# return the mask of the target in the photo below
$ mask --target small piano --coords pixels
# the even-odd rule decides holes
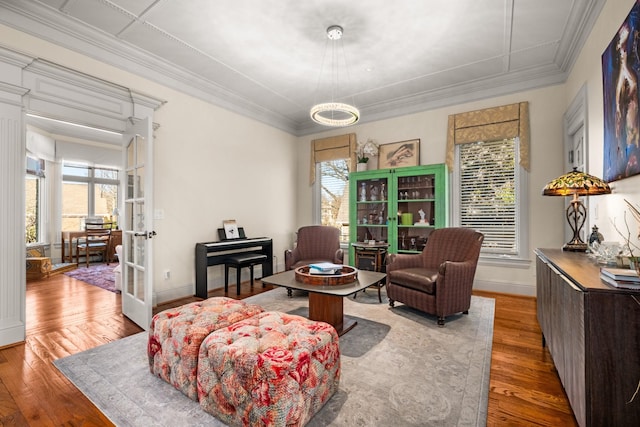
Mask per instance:
[[[205,299],[208,298],[208,281],[207,268],[211,266],[224,264],[225,259],[228,255],[246,252],[263,254],[267,256],[266,260],[262,265],[262,274],[264,278],[273,274],[273,246],[272,239],[267,237],[251,238],[246,238],[242,226],[238,229],[240,237],[235,239],[224,239],[224,230],[219,228],[218,232],[221,240],[217,242],[209,242],[197,243],[195,249],[196,291],[195,296]]]

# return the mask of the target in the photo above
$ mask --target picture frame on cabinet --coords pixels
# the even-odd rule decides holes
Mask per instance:
[[[420,139],[412,139],[414,140],[409,140],[380,145],[379,148],[378,165],[378,169],[392,168],[412,166],[418,166],[420,159]]]

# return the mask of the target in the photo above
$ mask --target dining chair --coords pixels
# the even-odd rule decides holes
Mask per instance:
[[[85,235],[83,240],[79,240],[76,247],[76,259],[79,265],[79,257],[84,256],[86,260],[86,266],[89,267],[90,257],[93,254],[100,254],[107,265],[109,264],[108,249],[110,248],[111,224],[107,223],[93,223],[87,222],[85,225]]]

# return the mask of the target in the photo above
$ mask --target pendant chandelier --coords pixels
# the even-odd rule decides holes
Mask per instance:
[[[327,35],[328,39],[324,55],[318,83],[318,92],[319,92],[324,66],[328,43],[331,43],[331,101],[317,104],[312,107],[310,111],[310,115],[313,121],[319,124],[327,126],[338,127],[348,126],[357,123],[360,117],[359,109],[349,104],[335,101],[334,99],[339,88],[338,59],[336,50],[336,43],[342,38],[343,32],[343,28],[337,25],[333,25],[327,28]],[[346,70],[346,58],[342,44],[342,55],[344,59]]]

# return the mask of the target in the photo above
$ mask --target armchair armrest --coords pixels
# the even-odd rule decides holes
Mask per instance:
[[[458,281],[473,281],[477,264],[473,261],[466,261],[460,262],[446,261],[439,265],[438,272],[440,278]]]
[[[423,260],[421,254],[390,254],[388,259],[388,263],[386,268],[387,273],[394,270],[408,268],[418,268],[423,266]]]
[[[338,249],[335,254],[334,256],[335,258],[334,262],[337,264],[343,264],[344,262],[344,253],[343,249]]]
[[[470,303],[471,294],[476,267],[476,263],[473,261],[458,262],[446,261],[439,266],[436,282],[436,295],[438,310],[437,315],[444,315],[444,313],[459,311],[467,311]]]
[[[294,256],[294,252],[295,251],[288,249],[284,251],[285,271],[291,270],[292,269],[292,265],[296,262]]]

